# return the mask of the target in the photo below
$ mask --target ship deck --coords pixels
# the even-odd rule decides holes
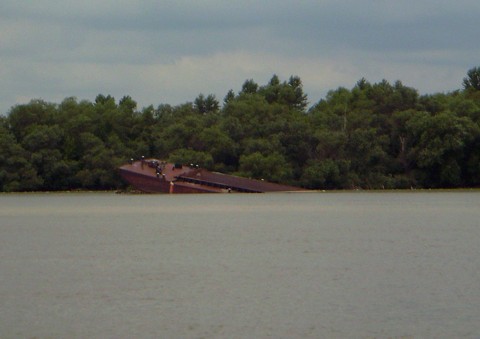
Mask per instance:
[[[120,172],[123,178],[138,190],[152,193],[156,192],[175,193],[199,193],[203,192],[208,193],[232,192],[255,193],[289,191],[298,191],[302,189],[298,187],[273,183],[265,181],[246,178],[214,172],[192,166],[181,166],[170,163],[163,162],[155,159],[145,159],[127,164],[120,167]]]

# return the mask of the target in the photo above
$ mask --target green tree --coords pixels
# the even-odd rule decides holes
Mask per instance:
[[[48,190],[68,189],[70,184],[69,179],[72,173],[72,166],[65,160],[61,151],[64,141],[64,132],[60,126],[54,124],[50,126],[44,125],[32,125],[27,128],[27,133],[22,141],[22,145],[25,150],[29,152],[30,161],[43,181],[43,189]]]
[[[345,158],[346,147],[348,139],[345,133],[338,131],[322,128],[315,131],[314,136],[314,153],[309,159],[315,160],[330,159],[340,159]]]
[[[202,94],[201,94],[195,99],[194,103],[195,109],[201,114],[216,112],[218,111],[220,106],[218,102],[213,94],[211,94],[206,97]]]
[[[81,168],[75,175],[75,179],[78,181],[82,188],[91,189],[112,189],[118,187],[120,182],[120,179],[116,170],[125,160],[115,156],[114,150],[107,148],[103,141],[98,137],[91,133],[87,132],[80,135],[79,143],[81,143],[81,147],[85,150],[81,162]]]
[[[477,67],[468,71],[463,90],[419,96],[417,91],[397,81],[391,84],[387,80],[372,84],[362,77],[351,90],[341,87],[331,91],[307,111],[307,100],[300,77],[294,76],[283,82],[275,73],[266,85],[260,86],[252,79],[245,81],[238,95],[228,91],[222,109],[213,95],[199,95],[194,101],[174,106],[164,103],[155,108],[151,105],[139,110],[135,101],[129,96],[124,96],[117,104],[112,96],[99,94],[93,102],[79,101],[74,97],[65,98],[59,105],[34,99],[27,104],[13,106],[6,117],[0,119],[0,189],[4,191],[88,188],[103,189],[119,187],[121,182],[116,169],[126,159],[143,155],[189,163],[198,163],[211,169],[239,173],[247,176],[280,182],[301,183],[307,187],[326,189],[336,188],[443,187],[480,186],[480,93]]]
[[[360,180],[353,184],[367,188],[389,188],[392,184],[388,179],[388,155],[386,150],[388,143],[388,137],[383,135],[378,135],[374,128],[368,129],[358,129],[352,132],[347,143],[347,151],[348,157],[351,161],[351,170],[354,171]]]
[[[262,94],[265,98],[268,103],[271,103],[280,102],[280,94],[282,85],[281,84],[278,76],[277,75],[273,75],[267,86],[264,86],[261,90]]]
[[[172,152],[168,158],[169,161],[173,163],[185,165],[190,165],[190,164],[204,168],[211,169],[213,166],[214,162],[211,154],[205,152],[197,151],[190,149],[181,148],[176,150]]]
[[[310,109],[309,113],[312,125],[315,128],[326,128],[331,130],[342,131],[345,133],[351,128],[350,116],[349,112],[350,110],[351,92],[345,88],[341,87],[336,90],[332,90],[328,92],[326,98],[321,100]]]
[[[480,90],[480,67],[474,67],[467,72],[467,76],[463,80],[463,85],[465,90],[472,90],[476,91]]]
[[[48,103],[42,100],[31,100],[30,103],[13,107],[8,114],[7,122],[10,130],[14,135],[18,141],[22,140],[25,135],[28,131],[28,127],[31,125],[50,125],[54,122],[54,118],[56,113],[56,104]]]
[[[287,104],[292,107],[303,111],[306,107],[308,103],[307,100],[307,95],[303,91],[303,85],[300,77],[296,76],[290,76],[287,87],[284,87],[284,92],[282,95]]]
[[[414,161],[412,154],[412,150],[416,142],[418,142],[410,132],[408,127],[409,121],[418,117],[428,117],[428,113],[414,110],[407,110],[405,111],[399,111],[394,113],[391,120],[392,124],[392,130],[390,142],[392,149],[392,156],[396,159],[393,166],[397,168],[397,172],[407,175],[409,174],[413,166],[412,162]],[[413,181],[410,186],[414,186]]]
[[[218,170],[222,170],[226,168],[230,168],[236,166],[238,161],[238,154],[237,156],[238,147],[236,143],[231,139],[229,135],[222,130],[218,125],[212,125],[214,126],[204,128],[196,137],[196,150],[211,154],[214,163],[215,163]]]
[[[242,88],[241,93],[246,94],[254,94],[257,92],[258,88],[259,87],[257,83],[252,80],[254,79],[248,79],[250,80],[246,80],[242,86]]]
[[[235,99],[235,95],[233,90],[231,88],[227,93],[224,99],[224,104],[228,104],[230,102]]]
[[[259,179],[263,179],[274,182],[289,182],[292,178],[293,175],[291,166],[281,154],[277,152],[268,155],[264,155],[258,152],[240,156],[240,161],[239,174],[248,177]]]
[[[307,95],[303,91],[303,87],[301,79],[297,76],[291,76],[288,82],[281,83],[277,75],[273,75],[271,79],[267,85],[260,88],[258,92],[263,95],[266,101],[271,104],[274,103],[278,103],[302,111],[307,107]]]
[[[329,189],[350,188],[352,187],[348,187],[348,169],[349,165],[348,161],[340,160],[326,159],[322,161],[318,160],[310,160],[304,170],[301,182],[306,188],[313,189]]]
[[[462,170],[465,166],[466,150],[470,148],[475,139],[478,134],[479,127],[466,117],[458,117],[450,112],[444,112],[433,116],[424,116],[420,119],[410,120],[407,126],[413,135],[418,141],[414,148],[416,163],[420,171],[418,172],[419,178],[425,186],[432,187],[457,187],[464,184],[464,180]]]
[[[43,180],[38,175],[28,158],[28,153],[17,143],[13,134],[8,131],[2,122],[0,126],[0,191],[4,192],[17,191],[31,191],[39,189],[43,185]]]

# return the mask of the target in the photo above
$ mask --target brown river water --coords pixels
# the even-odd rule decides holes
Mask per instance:
[[[112,193],[0,194],[0,338],[380,338],[480,338],[480,191],[369,192],[169,195],[120,195]]]

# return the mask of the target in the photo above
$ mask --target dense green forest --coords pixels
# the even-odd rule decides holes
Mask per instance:
[[[419,95],[418,91],[397,81],[393,84],[386,81],[372,84],[364,79],[359,80],[352,89],[338,88],[310,107],[299,77],[293,76],[287,81],[281,81],[275,74],[266,85],[260,86],[253,80],[245,81],[239,94],[229,90],[222,103],[214,96],[200,94],[194,101],[175,106],[164,104],[137,109],[137,103],[128,95],[117,101],[109,95],[99,95],[91,102],[70,97],[58,104],[37,100],[12,107],[6,116],[0,116],[0,191],[68,190],[81,189],[116,189],[125,187],[116,169],[130,158],[153,157],[183,163],[196,163],[208,169],[317,189],[443,188],[480,186],[480,67],[469,70],[463,81],[463,89],[444,94]]]

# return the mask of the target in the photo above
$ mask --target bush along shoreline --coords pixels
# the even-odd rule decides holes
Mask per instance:
[[[238,93],[229,90],[221,103],[214,95],[200,95],[192,101],[175,106],[167,104],[137,108],[137,103],[128,95],[117,101],[112,96],[99,94],[93,102],[69,97],[58,103],[51,103],[38,99],[12,107],[6,116],[0,116],[0,192],[100,190],[126,190],[116,168],[132,158],[152,157],[176,163],[197,164],[210,170],[322,190],[347,189],[403,189],[480,187],[480,68],[472,68],[463,80],[463,88],[449,93],[419,95],[418,91],[397,81],[392,84],[386,81],[373,84],[362,78],[350,89],[342,87],[329,91],[325,98],[308,107],[308,100],[299,77],[293,76],[283,82],[275,75],[262,87],[252,80],[246,80]]]

